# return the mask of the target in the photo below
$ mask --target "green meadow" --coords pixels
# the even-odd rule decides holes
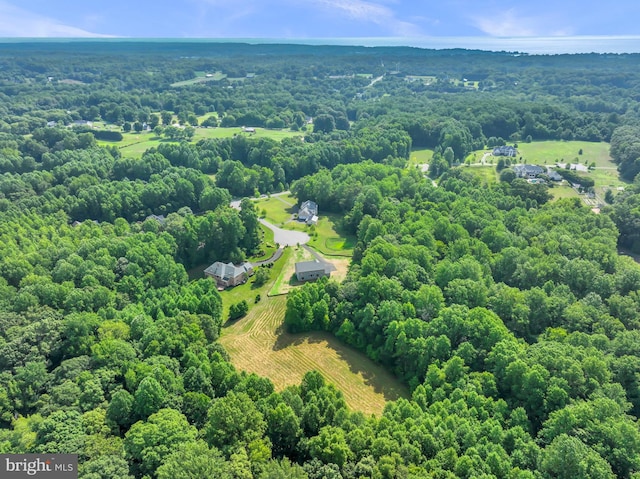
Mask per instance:
[[[192,143],[196,143],[202,139],[231,138],[236,135],[240,134],[258,138],[271,138],[275,140],[280,141],[285,138],[303,137],[302,133],[285,129],[281,130],[274,130],[263,128],[256,128],[254,133],[244,133],[240,127],[230,127],[226,128],[218,127],[216,128],[196,128]],[[160,143],[170,141],[157,136],[152,132],[132,132],[130,133],[123,133],[123,140],[116,142],[99,140],[98,144],[102,146],[116,146],[125,157],[140,158],[144,152],[153,147],[157,147]]]
[[[552,165],[557,162],[564,163],[568,162],[585,164],[589,165],[595,161],[597,167],[616,167],[609,154],[609,144],[604,142],[568,141],[539,141],[541,142],[522,143],[518,143],[518,158],[521,157],[527,164]]]

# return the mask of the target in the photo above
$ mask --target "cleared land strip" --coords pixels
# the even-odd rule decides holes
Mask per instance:
[[[341,390],[349,407],[367,414],[381,414],[387,401],[409,396],[408,391],[394,376],[359,352],[343,344],[330,334],[322,332],[314,332],[306,334],[289,334],[281,329],[286,305],[286,296],[265,298],[251,309],[247,316],[225,328],[220,340],[231,356],[233,364],[239,369],[270,378],[279,391],[288,386],[299,384],[304,374],[311,370],[318,370],[327,380]]]

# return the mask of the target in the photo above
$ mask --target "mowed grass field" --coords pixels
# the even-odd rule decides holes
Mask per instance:
[[[529,143],[518,143],[518,158],[521,156],[526,163],[531,164],[546,165],[552,165],[557,162],[564,163],[568,162],[573,163],[578,163],[590,165],[592,162],[596,162],[596,167],[616,167],[609,154],[609,144],[604,142],[566,141],[541,141]],[[583,154],[578,154],[581,149]]]
[[[256,207],[258,214],[272,224],[283,228],[287,222],[291,220],[293,215],[298,210],[297,201],[292,195],[278,195],[256,200]]]
[[[579,141],[545,141],[543,142],[522,143],[518,145],[519,153],[529,164],[537,164],[542,165],[546,164],[551,165],[557,161],[561,163],[577,163],[589,165],[595,163],[596,167],[588,172],[577,174],[593,179],[595,184],[595,194],[602,198],[607,190],[625,186],[627,182],[620,179],[617,169],[617,165],[613,162],[609,154],[610,144],[603,142],[598,143]],[[555,199],[567,197],[579,197],[578,193],[567,185],[549,190]],[[583,154],[578,154],[581,149]]]
[[[256,132],[251,134],[245,133],[238,127],[230,127],[226,128],[219,127],[215,128],[196,128],[192,143],[196,143],[202,139],[230,138],[238,134],[259,138],[271,138],[279,141],[285,138],[302,137],[302,133],[285,129],[281,130],[274,130],[262,128],[256,128]],[[118,148],[123,156],[133,158],[141,158],[144,152],[153,147],[157,147],[162,142],[168,141],[157,136],[152,132],[143,132],[135,133],[123,133],[123,140],[118,142],[106,141],[97,141],[100,146],[114,146]]]
[[[309,245],[324,255],[331,256],[340,256],[350,258],[353,254],[353,249],[357,241],[355,236],[347,234],[340,228],[339,223],[341,216],[336,214],[324,214],[319,217],[318,224],[313,227],[313,230],[308,231],[311,237]]]
[[[483,184],[488,184],[497,183],[499,180],[499,174],[496,170],[495,165],[487,165],[483,166],[479,165],[473,165],[469,166],[463,166],[463,171],[468,172],[476,176],[480,179]]]
[[[219,71],[214,73],[209,73],[208,77],[206,72],[195,72],[196,77],[192,79],[176,82],[170,85],[173,87],[178,87],[185,86],[211,81],[219,81],[227,77],[227,75]]]
[[[429,164],[433,156],[433,150],[425,148],[421,148],[417,149],[412,149],[409,161],[408,166],[413,166],[425,164]]]
[[[229,353],[235,368],[270,378],[279,391],[291,385],[299,385],[305,373],[312,370],[318,370],[329,383],[333,384],[342,392],[349,407],[363,413],[380,415],[387,401],[409,396],[408,390],[394,376],[361,353],[344,344],[329,333],[319,332],[292,334],[285,332],[282,327],[286,304],[286,295],[262,299],[257,305],[251,305],[248,315],[224,328],[220,341]]]
[[[286,294],[294,288],[301,286],[303,283],[298,282],[295,273],[295,263],[303,261],[311,261],[316,259],[314,255],[305,248],[298,246],[286,247],[282,257],[277,263],[281,263],[278,276],[271,276],[274,280],[273,285],[269,291],[269,295],[273,296],[277,295]],[[319,254],[324,260],[331,263],[336,268],[331,274],[331,278],[339,282],[343,281],[347,275],[351,259],[350,257],[331,257]]]
[[[619,178],[617,166],[612,160],[609,154],[609,144],[604,142],[566,141],[539,141],[541,142],[523,143],[518,143],[518,154],[514,163],[522,163],[553,166],[556,162],[563,163],[578,163],[589,166],[595,162],[595,169],[582,173],[578,173],[578,175],[592,178],[595,183],[595,194],[602,198],[607,190],[623,187],[628,183]],[[490,165],[482,166],[473,164],[464,170],[479,176],[486,183],[499,180],[499,176],[495,171],[495,166],[499,158],[487,155],[486,161]],[[580,194],[568,185],[564,184],[560,186],[555,186],[549,190],[554,199],[573,197],[580,197]],[[486,150],[479,150],[470,154],[467,158],[478,162]]]

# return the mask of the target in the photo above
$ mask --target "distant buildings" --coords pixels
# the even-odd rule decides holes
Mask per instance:
[[[298,221],[304,222],[308,224],[316,224],[318,220],[318,206],[314,201],[308,200],[301,204],[297,215]]]
[[[218,288],[223,289],[241,284],[245,282],[249,276],[253,275],[253,267],[249,261],[237,266],[230,262],[226,264],[221,262],[215,262],[204,270],[205,276],[213,278],[216,281]]]
[[[309,281],[318,279],[322,277],[329,277],[333,267],[331,264],[318,261],[318,260],[311,261],[299,262],[295,264],[295,272],[297,280],[302,282],[305,281]]]

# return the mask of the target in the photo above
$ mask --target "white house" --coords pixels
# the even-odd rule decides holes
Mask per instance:
[[[313,224],[317,223],[318,206],[314,201],[308,200],[301,204],[298,213],[298,221],[305,222],[309,224]]]

